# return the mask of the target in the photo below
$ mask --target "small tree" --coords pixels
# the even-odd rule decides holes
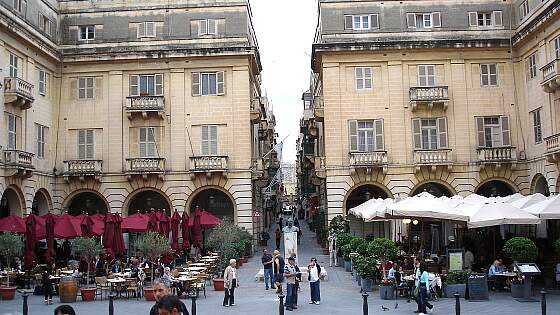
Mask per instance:
[[[385,261],[392,260],[396,258],[398,254],[398,248],[394,241],[384,238],[377,238],[370,242],[368,246],[368,255],[381,261],[382,265],[384,278],[386,277],[385,272]]]
[[[96,256],[101,254],[103,250],[101,244],[97,242],[94,238],[86,237],[78,237],[73,242],[73,249],[74,253],[86,261],[87,265],[87,271],[86,286],[90,287],[89,286],[90,265]]]
[[[7,266],[9,266],[11,261],[14,256],[18,256],[22,254],[22,250],[24,246],[24,244],[20,236],[10,233],[4,233],[0,235],[0,255],[6,258],[7,262]],[[9,276],[7,276],[6,280],[6,284],[9,288]]]
[[[557,241],[556,239],[555,245],[555,249],[558,256],[560,256],[560,237]]]
[[[527,238],[523,237],[513,237],[504,244],[503,249],[504,254],[515,262],[534,262],[537,256],[538,252],[537,247],[533,241]]]
[[[143,256],[148,258],[151,262],[151,276],[153,282],[154,276],[154,269],[155,261],[162,255],[170,251],[171,249],[168,239],[161,234],[156,232],[148,232],[136,241],[136,246],[139,253]]]

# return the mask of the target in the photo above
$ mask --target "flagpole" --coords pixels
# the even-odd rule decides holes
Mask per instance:
[[[273,147],[273,148],[269,150],[266,154],[262,156],[263,159],[267,156],[273,151],[275,150],[276,146]],[[280,143],[280,144],[284,142],[287,138],[288,137],[292,134],[291,133],[289,134],[285,137],[284,138]]]

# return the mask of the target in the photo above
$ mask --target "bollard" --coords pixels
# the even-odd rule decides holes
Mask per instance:
[[[369,293],[366,292],[362,293],[363,301],[363,315],[368,315],[369,311],[368,310],[368,303],[367,299],[369,295],[367,294]]]
[[[27,292],[23,292],[22,296],[23,298],[23,315],[28,315],[28,294]]]
[[[196,300],[196,296],[192,296],[191,315],[196,315],[197,313]]]
[[[114,315],[114,299],[115,295],[111,292],[109,295],[109,315]]]
[[[284,296],[281,292],[278,296],[279,298],[279,315],[284,315]]]
[[[546,296],[547,292],[543,288],[540,292],[541,296],[541,307],[542,315],[546,315]]]
[[[456,293],[454,295],[456,303],[455,304],[455,313],[456,315],[460,315],[460,294]]]

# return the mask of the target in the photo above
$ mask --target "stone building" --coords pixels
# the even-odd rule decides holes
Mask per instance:
[[[385,1],[319,0],[319,18],[313,47],[310,91],[303,95],[305,112],[301,122],[298,162],[300,190],[306,190],[306,200],[326,212],[329,220],[338,214],[346,215],[348,209],[369,199],[413,195],[426,190],[438,196],[477,193],[490,196],[540,192],[547,195],[560,192],[559,170],[560,104],[558,59],[560,55],[560,1],[551,0]],[[388,223],[376,222],[381,235],[388,233]]]
[[[275,144],[275,120],[261,91],[261,68],[258,45],[251,21],[251,9],[248,0],[108,1],[0,0],[0,59],[2,90],[0,94],[1,119],[0,215],[38,213],[120,213],[124,216],[156,209],[191,211],[197,206],[234,221],[253,233],[255,210],[264,206],[260,188],[266,180],[264,173],[273,162],[273,155],[262,158]]]

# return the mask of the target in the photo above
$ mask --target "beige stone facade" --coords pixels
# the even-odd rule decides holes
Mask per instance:
[[[25,8],[16,8],[11,1],[0,1],[0,54],[3,89],[0,95],[3,118],[0,124],[2,156],[0,171],[0,193],[3,197],[2,211],[20,214],[53,212],[64,213],[110,211],[124,216],[151,208],[184,211],[190,211],[198,205],[223,217],[229,217],[242,227],[256,233],[256,224],[255,210],[263,211],[265,201],[260,188],[266,184],[268,168],[278,164],[270,154],[262,158],[275,144],[274,118],[260,89],[260,63],[258,45],[252,28],[249,1],[224,0],[220,1],[153,1],[148,4],[135,1],[25,1]]]

